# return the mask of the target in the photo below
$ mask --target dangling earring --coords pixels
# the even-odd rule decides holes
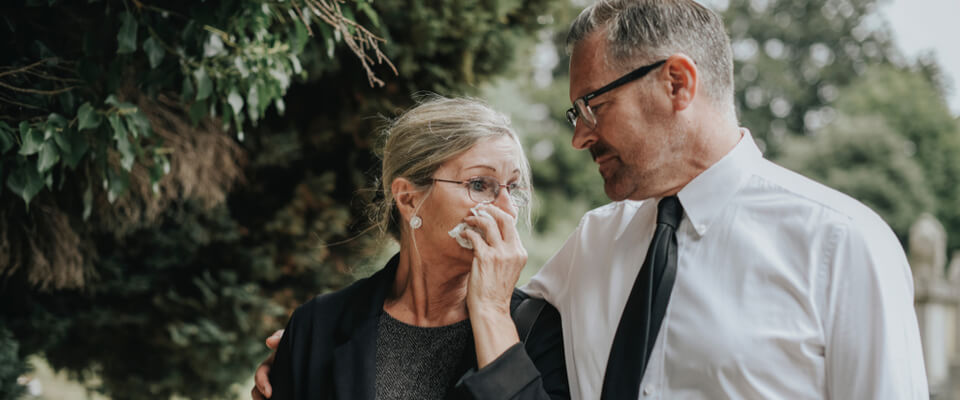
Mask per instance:
[[[410,219],[409,224],[412,229],[417,229],[421,227],[422,225],[422,221],[421,217],[415,215]]]

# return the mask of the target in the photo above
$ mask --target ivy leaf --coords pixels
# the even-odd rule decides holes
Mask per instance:
[[[127,135],[126,129],[118,114],[112,113],[108,116],[108,120],[114,132],[113,137],[114,139],[119,141],[121,138],[125,138]]]
[[[0,121],[0,154],[4,154],[13,147],[16,142],[12,129],[9,125],[4,122]]]
[[[11,173],[7,180],[7,187],[12,191],[23,199],[28,207],[30,202],[42,189],[44,185],[44,177],[34,168],[29,163],[22,166]]]
[[[214,57],[225,54],[224,44],[222,40],[219,35],[211,33],[208,38],[204,45],[204,57]]]
[[[117,148],[121,155],[121,164],[123,168],[127,171],[131,170],[133,165],[136,158],[136,154],[134,150],[133,146],[126,135],[125,135],[117,139]]]
[[[41,174],[45,173],[53,167],[57,163],[60,161],[60,156],[56,146],[52,143],[48,142],[43,145],[39,155],[37,169]]]
[[[135,51],[137,47],[137,34],[138,24],[133,15],[128,12],[124,12],[120,15],[121,25],[117,35],[118,43],[118,48],[117,53],[122,54],[131,53]]]
[[[108,200],[112,205],[115,200],[124,194],[129,186],[129,174],[125,172],[116,173],[112,168],[108,170],[109,183],[107,188],[108,192]]]
[[[71,151],[71,147],[69,137],[77,133],[67,128],[60,131],[54,132],[53,139],[57,146],[60,150],[60,154],[63,155],[69,154]]]
[[[43,134],[25,121],[20,123],[20,128],[22,144],[18,154],[25,156],[35,154],[39,152],[43,143]]]
[[[135,113],[128,115],[126,119],[128,130],[132,133],[135,138],[142,136],[147,137],[151,135],[152,131],[151,124],[144,114],[139,111]]]
[[[198,101],[206,99],[212,92],[213,84],[206,71],[204,68],[200,68],[194,71],[194,76],[197,82],[196,86],[197,94],[196,100]]]
[[[182,84],[181,93],[181,103],[189,103],[189,100],[193,98],[195,94],[194,86],[190,77],[185,77]]]
[[[145,40],[143,44],[143,48],[147,55],[151,68],[157,68],[161,63],[165,55],[165,50],[156,39],[152,36]]]
[[[69,142],[70,152],[65,154],[62,154],[63,160],[71,169],[75,169],[89,148],[90,145],[85,136],[80,132],[72,132],[67,138]]]
[[[134,104],[127,102],[121,102],[117,99],[115,95],[111,94],[107,98],[104,103],[116,107],[119,111],[128,112],[136,112],[137,108]]]
[[[234,87],[229,94],[227,99],[235,115],[239,115],[242,109],[244,103],[243,99],[236,90]]]
[[[189,115],[191,119],[192,124],[196,126],[199,122],[207,113],[206,102],[204,101],[195,101],[191,106],[189,111]]]
[[[89,102],[86,102],[79,108],[77,113],[78,125],[78,130],[91,129],[97,128],[101,122],[101,118],[100,116]]]

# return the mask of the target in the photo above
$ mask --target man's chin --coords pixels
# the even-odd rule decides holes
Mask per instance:
[[[615,176],[614,177],[608,178],[604,177],[604,185],[605,193],[611,201],[619,201],[623,200],[627,198],[628,194],[623,186],[618,184],[618,181]]]

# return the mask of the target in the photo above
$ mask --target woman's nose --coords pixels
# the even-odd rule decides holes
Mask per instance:
[[[501,188],[493,202],[496,206],[500,208],[515,218],[517,217],[517,209],[513,202],[508,190],[505,188]]]

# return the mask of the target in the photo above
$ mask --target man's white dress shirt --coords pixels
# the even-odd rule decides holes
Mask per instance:
[[[929,399],[913,296],[913,280],[905,255],[895,235],[879,216],[856,200],[765,160],[747,130],[734,150],[686,185],[677,195],[686,213],[676,233],[679,253],[676,283],[641,386],[640,399]],[[599,399],[609,353],[625,304],[654,234],[658,199],[617,202],[589,211],[559,251],[523,289],[556,305],[563,318],[564,347],[573,399]]]

